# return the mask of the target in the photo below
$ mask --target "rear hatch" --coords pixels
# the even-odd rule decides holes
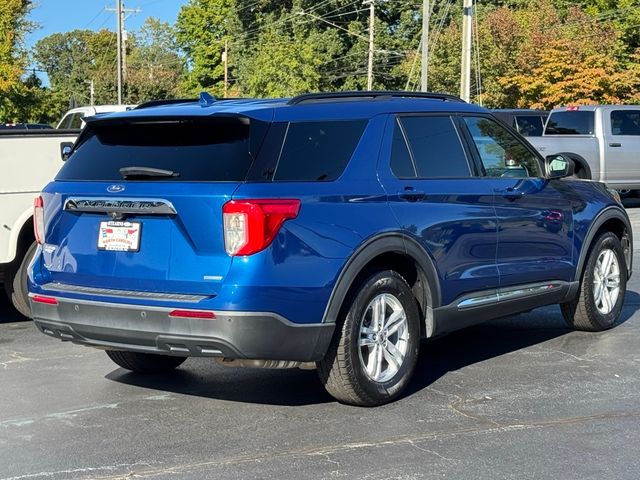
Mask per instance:
[[[84,287],[119,290],[210,295],[215,294],[230,268],[232,259],[225,251],[223,232],[222,207],[245,179],[252,163],[252,158],[262,139],[266,124],[242,116],[198,118],[136,118],[93,122],[80,139],[74,152],[56,178],[43,193],[47,229],[43,254],[45,274],[53,282]]]

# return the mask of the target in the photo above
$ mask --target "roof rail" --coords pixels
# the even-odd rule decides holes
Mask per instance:
[[[166,99],[164,100],[155,100],[146,102],[139,105],[133,109],[136,110],[154,107],[158,106],[175,104],[184,103],[194,103],[198,102],[198,99]]]
[[[364,99],[377,100],[396,98],[417,98],[457,102],[465,102],[458,97],[447,94],[424,92],[392,91],[346,91],[344,92],[320,93],[312,93],[299,95],[289,100],[287,105],[297,105],[305,103],[322,102],[326,102],[334,100]]]

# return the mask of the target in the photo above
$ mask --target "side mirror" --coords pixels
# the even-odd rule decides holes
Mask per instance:
[[[60,145],[60,152],[62,161],[66,161],[71,155],[73,151],[73,143],[71,142],[62,142]]]
[[[545,162],[548,179],[555,179],[567,177],[574,175],[575,171],[575,164],[571,158],[563,154],[557,154],[546,157]]]

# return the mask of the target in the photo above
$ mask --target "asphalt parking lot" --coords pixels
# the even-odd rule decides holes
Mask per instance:
[[[313,371],[292,370],[282,371],[228,369],[205,359],[190,359],[171,376],[139,376],[115,367],[103,352],[50,339],[38,333],[32,323],[20,318],[2,297],[0,304],[0,479],[152,478],[289,479],[522,479],[636,479],[640,477],[640,275],[636,266],[636,275],[631,279],[620,324],[613,330],[596,334],[567,330],[557,306],[490,323],[424,344],[416,375],[407,395],[393,404],[369,410],[337,404],[324,392]],[[640,209],[635,201],[628,210],[635,226],[636,250],[640,252]],[[640,265],[640,253],[635,255],[635,266]]]

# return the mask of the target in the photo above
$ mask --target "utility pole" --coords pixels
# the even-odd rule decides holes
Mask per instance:
[[[126,33],[124,27],[125,20],[124,13],[140,13],[141,9],[128,9],[124,8],[123,0],[116,0],[116,8],[105,8],[105,11],[116,12],[117,57],[117,85],[118,105],[122,104],[122,92],[124,83],[126,80]]]
[[[222,60],[224,64],[224,98],[227,98],[228,92],[228,40],[225,40],[225,44],[224,51],[222,55]]]
[[[422,38],[421,43],[422,47],[421,70],[421,92],[428,92],[428,76],[429,54],[429,34],[430,12],[430,0],[423,0],[423,10],[422,33]]]
[[[90,105],[93,106],[95,102],[95,96],[94,79],[90,80]]]
[[[117,28],[117,99],[118,105],[122,105],[123,72],[122,67],[122,41],[123,19],[122,11],[123,9],[123,0],[117,0],[116,10]]]
[[[464,101],[469,102],[470,98],[471,68],[472,30],[473,4],[473,0],[464,0],[462,38],[462,50],[461,73],[461,77],[460,96]]]
[[[367,90],[371,91],[373,88],[373,71],[374,49],[374,39],[375,17],[375,9],[374,0],[368,0],[363,3],[366,5],[368,4],[370,8],[369,35],[368,67],[367,86]]]

